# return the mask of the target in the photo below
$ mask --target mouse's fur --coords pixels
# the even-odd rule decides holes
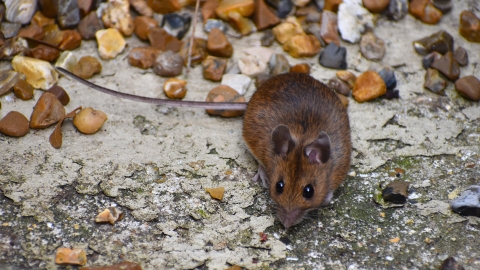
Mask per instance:
[[[350,167],[351,143],[349,122],[347,112],[337,96],[330,88],[308,75],[297,73],[287,73],[272,78],[260,86],[249,101],[244,117],[243,137],[249,149],[260,164],[259,175],[263,178],[264,184],[269,189],[271,197],[278,205],[278,217],[285,227],[289,227],[299,223],[309,211],[329,203],[334,190],[342,183]],[[304,190],[307,185],[312,185],[314,192],[312,198],[304,198]],[[283,178],[284,188],[280,194],[277,190],[277,183]]]

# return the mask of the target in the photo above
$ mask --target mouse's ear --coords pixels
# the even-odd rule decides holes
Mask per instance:
[[[317,139],[305,147],[305,153],[308,158],[310,163],[313,164],[325,163],[329,160],[331,151],[330,142],[329,136],[324,132],[322,131],[317,138]]]
[[[279,125],[273,130],[272,135],[272,141],[274,145],[274,152],[279,155],[285,156],[287,154],[292,150],[295,145],[295,143],[292,137],[291,136],[289,129],[286,125]]]

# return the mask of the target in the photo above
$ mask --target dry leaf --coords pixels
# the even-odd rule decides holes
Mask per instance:
[[[50,136],[49,139],[50,143],[53,147],[57,149],[61,147],[62,146],[63,136],[61,129],[62,124],[64,119],[67,118],[72,118],[76,115],[76,111],[77,111],[83,108],[81,106],[75,109],[71,112],[64,116],[57,124],[53,132]]]

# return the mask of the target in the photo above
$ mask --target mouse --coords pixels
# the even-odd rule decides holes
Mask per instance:
[[[259,86],[247,103],[184,101],[144,97],[115,91],[89,82],[58,66],[59,71],[83,84],[96,90],[122,98],[159,105],[180,106],[209,109],[245,110],[242,135],[248,149],[259,165],[258,170],[253,179],[260,182],[269,192],[270,196],[278,206],[276,215],[286,229],[301,222],[310,211],[329,204],[333,197],[333,193],[344,180],[350,167],[351,157],[351,140],[349,120],[347,110],[342,104],[336,93],[326,85],[307,74],[299,73],[286,73],[274,76]]]
[[[310,211],[329,204],[332,199],[334,191],[338,188],[345,178],[350,167],[351,157],[351,139],[349,119],[347,111],[334,91],[324,84],[307,74],[297,73],[285,73],[273,77],[262,84],[250,98],[244,115],[243,132],[243,138],[249,150],[260,165],[254,179],[262,182],[263,186],[268,189],[270,196],[277,205],[277,216],[286,229],[301,222]]]

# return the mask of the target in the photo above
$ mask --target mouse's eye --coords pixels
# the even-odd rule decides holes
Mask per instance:
[[[278,194],[279,194],[283,193],[284,187],[285,185],[283,179],[282,179],[276,183],[276,190]]]
[[[309,199],[313,197],[314,193],[314,189],[312,185],[310,184],[306,186],[303,191],[303,197],[307,199]]]

